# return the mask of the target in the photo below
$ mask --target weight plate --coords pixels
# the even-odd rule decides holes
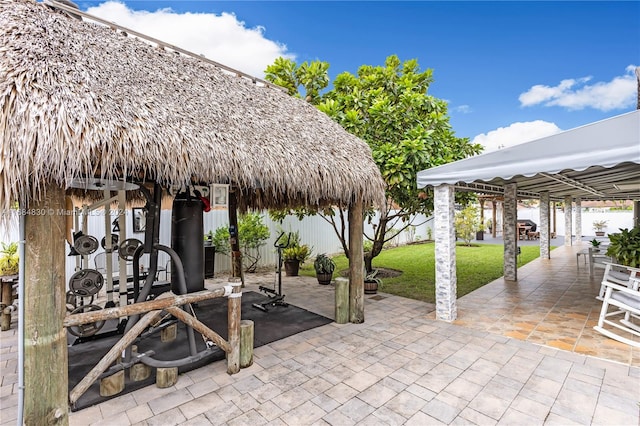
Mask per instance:
[[[68,327],[68,331],[73,335],[77,337],[86,337],[95,335],[105,324],[105,320],[102,320],[91,323],[89,323],[76,326],[72,326]],[[83,313],[97,311],[103,309],[99,306],[95,305],[91,304],[92,305],[84,305],[77,308],[72,311],[71,314]]]
[[[111,234],[111,250],[117,249],[119,238],[117,234]],[[101,243],[101,247],[105,250],[107,249],[106,244],[106,236],[102,238]]]
[[[82,297],[92,296],[98,293],[102,287],[104,282],[104,277],[100,272],[94,269],[84,269],[75,273],[71,278],[69,284],[70,290],[76,295]]]
[[[87,255],[91,254],[97,250],[99,246],[98,240],[94,237],[89,235],[83,235],[74,240],[74,247],[77,253],[81,255]]]
[[[125,260],[129,261],[133,261],[133,256],[139,246],[144,244],[139,240],[134,238],[130,238],[123,241],[119,246],[118,252],[120,257]]]

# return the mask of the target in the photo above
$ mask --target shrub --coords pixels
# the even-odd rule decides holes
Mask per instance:
[[[0,251],[0,275],[14,275],[18,273],[19,269],[19,265],[18,244],[14,242],[7,244],[3,242],[2,244],[2,248]]]
[[[239,216],[238,227],[238,236],[241,250],[243,257],[249,261],[245,263],[245,271],[250,272],[255,272],[261,256],[259,251],[260,247],[264,246],[270,235],[269,228],[262,222],[262,216],[258,213],[247,213]],[[229,239],[230,235],[228,227],[218,227],[213,236],[213,242],[216,248],[216,252],[228,255],[231,250]]]
[[[456,213],[454,224],[457,237],[462,238],[467,246],[469,246],[474,237],[476,232],[480,231],[482,226],[478,214],[478,209],[470,204],[461,211]]]

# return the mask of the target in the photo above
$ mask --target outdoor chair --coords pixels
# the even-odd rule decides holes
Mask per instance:
[[[629,268],[630,275],[626,285],[622,285],[608,281],[603,280],[603,284],[605,291],[602,303],[602,307],[597,326],[594,327],[595,330],[608,337],[629,345],[640,348],[640,323],[636,322],[640,320],[640,269],[633,268]],[[611,305],[615,310],[608,312]],[[622,333],[618,332],[619,329]]]
[[[603,277],[603,284],[602,284],[598,295],[596,298],[599,300],[603,300],[606,289],[604,282],[612,282],[612,283],[625,286],[629,283],[630,275],[636,276],[639,270],[611,262],[604,261],[605,269]]]

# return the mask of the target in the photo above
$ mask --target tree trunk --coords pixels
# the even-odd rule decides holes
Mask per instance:
[[[349,207],[349,248],[352,255],[349,260],[349,294],[350,302],[349,304],[350,322],[355,323],[364,323],[364,287],[363,264],[363,203],[360,201],[356,201]]]
[[[379,220],[378,226],[375,231],[373,243],[372,250],[364,254],[364,265],[367,273],[371,273],[373,270],[372,264],[372,260],[381,253],[385,242],[385,237],[387,229],[388,219],[386,212],[384,212],[381,216]]]
[[[66,220],[63,212],[65,208],[65,191],[54,183],[45,187],[46,193],[42,200],[33,202],[28,205],[24,215],[26,234],[25,259],[25,279],[24,300],[19,301],[29,308],[24,318],[24,368],[25,395],[24,400],[24,424],[29,425],[41,425],[68,424],[68,366],[66,332],[62,325],[65,315],[65,238]]]

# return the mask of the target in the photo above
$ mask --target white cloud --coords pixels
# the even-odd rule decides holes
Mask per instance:
[[[168,8],[157,10],[153,12],[132,10],[122,3],[115,1],[109,1],[90,8],[86,12],[99,17],[198,54],[202,54],[212,60],[257,77],[263,77],[266,66],[271,64],[279,56],[294,58],[292,54],[288,53],[285,45],[265,38],[263,27],[247,28],[244,22],[238,20],[234,14],[224,13],[217,15],[213,13],[177,13]]]
[[[557,86],[535,85],[518,97],[522,107],[538,105],[563,107],[569,110],[581,110],[585,108],[591,108],[602,111],[606,111],[629,108],[635,106],[637,91],[636,77],[634,73],[636,65],[628,65],[625,75],[614,77],[610,82],[596,82],[588,85],[592,77],[562,80]]]
[[[462,105],[455,107],[452,109],[456,112],[462,113],[464,114],[471,113],[472,111],[471,107],[468,105]]]
[[[553,123],[547,122],[540,120],[529,122],[516,122],[507,127],[502,127],[484,134],[477,135],[472,142],[482,144],[485,148],[484,152],[489,152],[519,144],[555,134],[562,130]]]

